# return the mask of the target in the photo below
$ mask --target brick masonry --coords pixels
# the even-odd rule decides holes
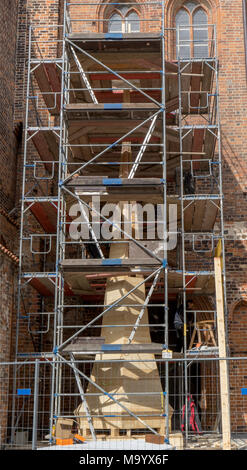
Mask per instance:
[[[17,143],[14,131],[14,100],[15,78],[16,37],[17,25],[17,4],[16,0],[2,0],[0,6],[0,60],[1,64],[0,71],[0,158],[1,165],[0,178],[0,242],[1,246],[0,255],[0,361],[5,361],[10,359],[12,321],[15,297],[14,293],[16,278],[16,264],[8,254],[15,252],[16,245],[18,238],[18,232],[15,223],[15,219],[11,224],[11,218],[8,217],[8,213],[15,208],[16,184],[16,167],[17,163],[16,146]],[[1,410],[0,433],[2,439],[6,431],[7,416],[8,384],[9,371],[8,366],[2,366],[0,371],[1,377],[1,382],[0,405]]]
[[[0,244],[15,253],[18,240],[17,226],[6,216],[15,208],[16,189],[17,143],[14,131],[15,127],[14,122],[14,102],[16,54],[17,9],[17,4],[16,0],[2,0],[0,7],[0,40],[1,44],[0,55],[1,64],[0,75],[1,86],[0,91],[0,157],[1,161],[0,184]],[[14,300],[14,288],[16,276],[16,265],[2,250],[0,256],[1,287],[0,308],[1,335],[0,360],[4,360],[9,359],[10,347],[10,333]]]
[[[216,23],[218,39],[219,73],[223,168],[224,214],[226,245],[227,294],[229,310],[229,346],[231,354],[246,355],[247,308],[246,304],[247,292],[246,269],[247,229],[246,225],[247,209],[247,154],[246,125],[247,91],[244,34],[244,24],[242,0],[224,0],[218,1],[204,0],[200,2],[208,11],[210,22]],[[0,79],[3,84],[0,88],[0,152],[1,158],[0,191],[1,205],[8,213],[19,206],[20,191],[22,175],[22,150],[13,131],[19,123],[24,121],[27,49],[27,30],[30,23],[40,26],[51,24],[62,24],[63,0],[42,0],[38,1],[24,0],[2,0],[0,6],[0,37],[2,46],[0,50],[1,63],[6,65],[0,72]],[[11,326],[13,325],[13,339],[15,335],[13,315],[15,300],[14,296],[16,277],[16,268],[13,262],[3,254],[0,254],[0,269],[2,276],[3,294],[0,302],[2,346],[0,350],[0,360],[9,360]],[[246,371],[240,367],[231,367],[231,381],[233,428],[243,430],[246,425],[243,416],[243,403],[244,397],[240,397],[240,386],[247,386]],[[1,242],[14,253],[18,254],[18,231],[5,216],[0,216]],[[179,0],[169,0],[166,7],[166,25],[170,27],[174,26],[174,15],[183,2]],[[82,10],[84,18],[90,19],[104,16],[103,8],[88,7],[85,12],[85,6]],[[144,17],[153,20],[161,15],[158,7],[150,7]],[[32,350],[33,346],[31,339],[24,334],[26,325],[23,325],[23,348]],[[156,29],[151,21],[143,26],[151,31]],[[35,306],[39,301],[38,296],[33,296],[29,303]],[[90,26],[94,31],[98,29],[97,23]],[[136,9],[140,10],[142,1],[138,1]],[[236,374],[241,376],[241,381],[235,381]]]

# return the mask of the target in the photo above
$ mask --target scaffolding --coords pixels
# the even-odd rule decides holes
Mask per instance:
[[[30,391],[29,387],[18,385],[19,371],[29,367],[36,378],[40,367],[48,370],[42,405],[42,416],[51,446],[56,442],[58,424],[67,419],[76,424],[80,434],[90,441],[105,439],[121,441],[162,434],[166,446],[174,443],[174,435],[182,430],[186,447],[195,436],[189,420],[189,397],[193,397],[200,412],[200,430],[197,435],[222,436],[224,449],[230,448],[230,417],[226,325],[226,295],[222,177],[216,26],[207,24],[208,34],[196,42],[190,41],[190,57],[184,57],[183,46],[188,44],[182,33],[189,25],[167,29],[165,19],[165,2],[148,2],[141,3],[144,12],[140,20],[140,32],[110,33],[107,28],[108,20],[99,16],[88,19],[84,9],[98,7],[95,3],[65,2],[63,26],[30,27],[23,176],[16,360],[13,375],[13,390]],[[12,393],[12,445],[21,413],[18,398]],[[35,449],[41,432],[37,422],[31,444]],[[25,331],[31,339],[34,351],[25,350]],[[160,19],[153,19],[152,7],[161,11]],[[34,409],[38,410],[41,399],[37,391]],[[173,321],[175,314],[179,314],[178,323]],[[205,32],[205,24],[197,27]],[[200,58],[200,44],[204,53]]]

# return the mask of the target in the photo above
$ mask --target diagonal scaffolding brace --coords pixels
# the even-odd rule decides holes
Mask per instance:
[[[71,45],[71,51],[76,64],[79,71],[81,77],[84,82],[87,89],[89,93],[94,104],[98,104],[98,101],[93,90],[87,77],[79,60],[73,47]]]
[[[157,114],[152,120],[151,124],[143,142],[143,144],[140,149],[136,157],[136,159],[129,174],[128,178],[132,179],[134,177],[144,153],[151,138],[156,124],[157,118]]]
[[[93,439],[93,440],[97,440],[96,435],[92,420],[92,419],[88,405],[86,400],[84,391],[82,386],[80,377],[78,373],[78,369],[76,368],[74,356],[72,352],[70,355],[71,365],[73,369],[75,376],[77,384],[80,394],[81,398],[85,411],[89,426]]]
[[[79,203],[81,212],[84,218],[87,223],[91,234],[93,239],[94,240],[101,258],[104,259],[105,259],[104,255],[102,251],[99,243],[91,224],[89,220],[85,210],[81,201]]]
[[[144,303],[142,308],[139,314],[135,324],[128,339],[128,344],[130,344],[132,342],[138,327],[140,323],[144,313],[145,309],[146,308],[153,293],[155,287],[159,278],[162,268],[160,268],[156,275],[150,288]]]

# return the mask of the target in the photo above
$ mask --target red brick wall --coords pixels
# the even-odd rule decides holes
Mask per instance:
[[[1,64],[0,73],[0,79],[1,83],[0,92],[0,157],[1,161],[0,182],[0,242],[2,247],[15,252],[15,247],[17,231],[15,225],[11,224],[6,216],[15,208],[16,182],[16,138],[14,132],[14,125],[13,121],[14,105],[15,71],[16,37],[17,9],[16,8],[16,0],[3,0],[0,4],[0,60]],[[10,338],[10,330],[12,319],[14,284],[15,265],[4,251],[0,251],[0,265],[1,285],[0,308],[0,322],[1,326],[0,333],[1,344],[0,355],[0,360],[9,360]]]
[[[14,147],[15,149],[15,138],[13,132],[13,119],[14,103],[13,96],[15,84],[15,58],[16,36],[16,0],[3,0],[0,5],[0,43],[1,41],[0,58],[1,63],[0,76],[1,83],[0,92],[0,144],[1,162],[0,187],[1,207],[3,207],[8,211],[14,208],[15,201],[15,181],[16,161]]]
[[[29,48],[29,32],[30,24],[32,27],[32,57],[44,57],[49,58],[54,57],[58,57],[58,45],[57,40],[60,29],[56,27],[62,23],[63,11],[63,0],[42,0],[38,2],[31,0],[19,0],[18,5],[18,35],[16,67],[15,112],[14,116],[15,122],[25,121],[25,113],[27,86],[27,64]],[[42,341],[47,338],[47,335],[36,335],[35,331],[41,330],[45,329],[46,319],[44,321],[44,326],[40,327],[38,317],[33,316],[32,321],[29,327],[35,334],[28,333],[28,325],[27,318],[22,317],[19,322],[19,351],[29,352],[52,349],[52,340],[48,339],[49,347],[45,346]],[[33,288],[27,285],[22,291],[23,299],[25,303],[26,312],[38,312],[42,310],[41,298]],[[22,261],[24,270],[39,271],[41,261],[37,255],[31,256],[29,241],[23,241],[23,254]],[[17,200],[18,208],[20,209],[19,201],[21,197],[23,170],[23,164],[24,142],[22,142],[22,147],[19,153],[18,165],[16,182],[17,186]],[[28,210],[24,218],[24,233],[41,233],[43,230]],[[27,162],[32,162],[40,158],[33,144],[32,140],[30,140],[27,147]],[[27,175],[25,190],[26,192],[32,188],[36,182],[33,176],[33,169],[26,168],[26,177]],[[37,125],[35,113],[30,99],[29,106],[30,114],[29,125]],[[29,90],[34,95],[39,91],[33,73],[32,76],[32,85]],[[44,111],[42,113],[42,122],[48,125],[47,115],[48,113]],[[16,317],[13,326],[13,337],[15,337],[16,331]],[[39,97],[39,105],[45,107],[44,103]],[[49,191],[52,195],[52,183],[49,183]],[[54,311],[54,303],[50,309]],[[38,189],[36,195],[41,195]],[[39,250],[40,247],[36,246],[35,249]],[[13,344],[13,356],[14,354],[14,342]],[[31,191],[30,195],[35,195]],[[46,194],[47,187],[44,191]]]
[[[220,39],[219,43],[220,75],[220,93],[222,136],[224,212],[226,243],[227,296],[229,305],[246,294],[247,285],[246,278],[247,260],[246,256],[247,242],[247,232],[246,228],[247,206],[246,202],[247,152],[246,133],[247,119],[245,110],[247,105],[247,91],[243,21],[242,0],[237,0],[233,2],[221,2],[220,17]],[[246,362],[231,363],[230,370],[231,405],[232,426],[234,430],[247,431],[247,422],[245,418],[247,410],[247,403],[241,395],[241,385],[246,387]],[[229,329],[230,350],[233,355],[246,355],[246,347],[247,309],[238,307],[230,318]]]
[[[223,170],[224,215],[226,242],[226,262],[229,303],[242,295],[246,290],[246,261],[247,235],[246,224],[247,208],[246,204],[247,172],[247,145],[245,136],[246,132],[247,119],[245,110],[247,105],[247,90],[245,60],[244,33],[243,23],[242,0],[237,0],[233,3],[228,1],[222,2],[220,13],[220,33],[219,50],[220,68],[219,72],[220,86],[220,99],[222,142]]]
[[[247,387],[247,361],[238,360],[231,362],[229,367],[230,381],[231,411],[231,416],[232,430],[236,432],[246,432],[247,424],[247,397],[241,393],[242,389]],[[242,300],[234,304],[230,310],[229,325],[229,343],[231,355],[237,357],[246,357],[247,353],[247,300]]]
[[[210,21],[217,23],[219,62],[219,72],[222,136],[224,211],[226,243],[227,292],[229,305],[246,294],[247,287],[246,276],[246,258],[247,238],[246,221],[247,211],[246,198],[247,164],[246,120],[247,96],[242,0],[222,0],[221,2],[215,1],[201,1],[207,9],[211,8]],[[48,24],[62,23],[62,0],[41,0],[37,2],[29,0],[19,0],[16,69],[15,63],[16,18],[15,1],[2,0],[0,7],[0,30],[2,47],[0,52],[2,61],[6,66],[3,76],[5,86],[0,88],[0,101],[1,105],[0,118],[0,146],[3,157],[3,171],[0,176],[0,193],[3,206],[8,210],[12,209],[20,197],[20,193],[15,194],[16,166],[14,151],[15,147],[15,141],[13,135],[13,118],[15,123],[24,120],[25,101],[27,45],[27,29],[30,22],[43,27]],[[232,351],[242,353],[241,346],[242,331],[241,326],[246,325],[246,313],[237,311],[229,323],[230,333],[230,347]],[[174,12],[182,4],[181,0],[167,1],[167,9],[166,22],[167,26],[173,26]],[[98,11],[93,7],[83,8],[78,15],[84,14],[84,18],[95,19],[97,14],[102,15],[102,10]],[[145,11],[145,18],[160,18],[160,11],[156,5]],[[9,280],[13,279],[13,274],[8,266],[10,261],[4,260],[4,275]],[[21,154],[19,160],[17,179],[17,187],[21,188],[22,165]],[[234,398],[232,409],[238,413],[242,412],[242,402],[238,405],[238,400]],[[13,117],[13,102],[14,76],[16,70],[15,108]],[[24,349],[33,347],[30,338],[25,337]],[[151,23],[144,26],[152,30],[157,29],[157,25]],[[88,23],[94,31],[100,30],[97,24]],[[77,22],[76,28],[82,29],[82,23]],[[243,383],[245,375],[241,371]]]
[[[1,65],[0,70],[0,159],[1,166],[0,175],[0,361],[8,361],[10,358],[10,352],[12,319],[12,315],[14,304],[14,293],[16,277],[16,263],[12,253],[15,251],[17,238],[17,229],[15,223],[11,223],[8,213],[13,210],[15,206],[16,186],[16,150],[17,144],[14,132],[14,124],[13,120],[14,106],[15,68],[16,40],[16,27],[17,17],[16,0],[1,0],[0,5],[0,61]],[[0,425],[0,438],[5,437],[7,417],[8,367],[0,367],[0,380],[1,384],[0,403],[1,414]]]

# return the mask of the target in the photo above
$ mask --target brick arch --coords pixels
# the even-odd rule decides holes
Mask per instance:
[[[169,0],[167,4],[166,11],[166,26],[169,27],[174,27],[176,14],[178,11],[188,0]],[[212,24],[213,23],[217,24],[218,23],[217,16],[217,11],[219,7],[219,2],[218,0],[214,1],[210,0],[195,0],[206,12],[208,16],[208,22]]]
[[[246,352],[247,348],[247,296],[242,296],[242,297],[235,300],[230,307],[229,312],[229,342],[230,350],[235,353],[239,353]]]
[[[102,0],[103,5],[98,5],[96,11],[97,18],[102,19],[102,20],[106,18],[107,19],[115,12],[117,12],[121,14],[118,10],[116,3],[117,3],[117,0]],[[142,0],[131,0],[130,2],[131,4],[135,2],[137,4],[135,5],[130,5],[129,10],[130,11],[135,11],[139,16],[143,15],[143,9]],[[101,32],[105,32],[107,28],[106,24],[107,23],[102,21],[98,23],[98,31]],[[119,0],[119,3],[123,3],[123,0]],[[128,1],[126,1],[126,6],[128,5]],[[141,25],[141,30],[142,28],[142,23]]]
[[[246,304],[246,308],[247,306],[247,294],[243,294],[240,298],[235,299],[231,304],[229,308],[229,320],[232,321],[236,310],[240,304]]]
[[[116,6],[117,0],[102,0],[103,5],[98,5],[97,8],[96,12],[97,16],[99,19],[108,18],[111,16],[114,11],[118,11],[117,4]],[[136,5],[130,5],[129,11],[134,11],[139,14],[139,15],[143,13],[144,8],[143,10],[144,5],[142,4],[142,0],[131,0],[130,2],[131,4],[136,3]],[[119,3],[124,3],[123,1],[119,0]],[[126,6],[128,5],[128,1],[126,1]],[[112,5],[110,4],[115,3]]]
[[[241,389],[246,387],[246,361],[242,360],[235,360],[229,362],[229,379],[231,394],[231,400],[230,404],[231,414],[231,427],[233,432],[247,432],[247,418],[246,397],[241,395]],[[243,295],[232,303],[229,310],[229,341],[230,351],[232,356],[246,356],[247,344],[247,295]]]
[[[195,1],[196,4],[197,2],[197,6],[195,6],[195,9],[197,9],[201,8],[205,11],[209,18],[210,18],[211,14],[212,14],[212,10],[210,5],[208,5],[208,2],[204,2],[196,0]],[[187,0],[183,0],[177,4],[173,10],[173,14],[174,20],[177,13],[181,8],[183,8],[187,11],[186,4],[189,1]]]
[[[168,0],[165,12],[165,27],[170,29],[168,33],[168,56],[174,57],[175,53],[176,33],[172,28],[175,28],[175,18],[178,11],[188,0]],[[221,34],[220,15],[220,4],[219,0],[194,0],[198,2],[198,7],[201,6],[206,12],[208,16],[208,24],[214,25],[215,23],[216,27],[218,48],[218,53],[220,48],[221,43],[220,38]]]

